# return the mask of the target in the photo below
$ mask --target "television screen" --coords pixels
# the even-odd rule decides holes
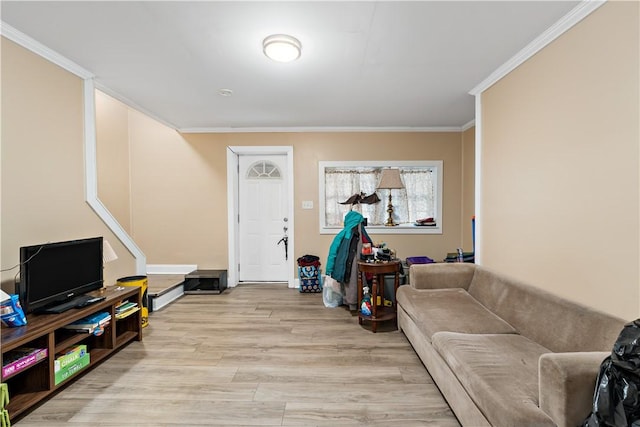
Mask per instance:
[[[96,289],[100,289],[103,285],[103,237],[97,237],[84,239],[20,247],[20,276],[19,295],[24,309],[29,312],[55,304]]]

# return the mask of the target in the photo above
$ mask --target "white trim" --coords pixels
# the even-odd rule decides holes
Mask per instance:
[[[443,231],[442,226],[432,227],[422,227],[405,224],[391,227],[385,226],[375,226],[367,225],[366,228],[367,233],[371,236],[378,235],[424,235],[442,235]],[[325,235],[336,235],[343,229],[338,227],[321,227],[319,233]]]
[[[294,263],[295,245],[294,190],[294,177],[293,146],[227,146],[227,180],[228,232],[228,255],[229,259],[227,277],[227,287],[235,287],[238,283],[237,267],[238,263],[238,219],[238,159],[239,155],[262,155],[271,154],[287,156],[288,192],[288,224],[289,230],[287,272],[287,282],[289,288],[293,288],[295,284]]]
[[[146,259],[143,253],[118,222],[99,199],[97,193],[97,156],[95,102],[95,87],[93,79],[93,74],[49,48],[0,20],[0,35],[14,42],[40,56],[50,62],[83,79],[84,160],[85,164],[85,199],[87,203],[136,259],[136,274],[145,274]]]
[[[96,213],[136,259],[136,274],[146,274],[146,258],[144,254],[120,224],[111,213],[98,198],[97,189],[97,152],[96,129],[95,100],[95,88],[92,79],[84,79],[83,85],[84,117],[85,185],[85,200],[94,211]]]
[[[428,167],[430,166],[436,168],[437,178],[437,204],[436,211],[437,227],[418,227],[411,225],[400,225],[395,227],[377,226],[368,225],[366,228],[368,234],[372,235],[381,234],[435,234],[439,235],[444,233],[443,214],[443,160],[435,160],[401,161],[368,160],[370,161],[318,161],[318,168],[319,197],[318,206],[319,234],[337,234],[343,229],[339,227],[329,227],[325,225],[325,168],[330,167],[405,167],[415,166]]]
[[[3,21],[0,21],[0,34],[8,39],[33,52],[77,76],[83,79],[95,79],[95,75],[89,71],[72,61],[46,46],[16,29]],[[113,91],[98,81],[94,81],[94,87],[117,100],[159,122],[173,129],[177,129],[176,126],[159,117],[155,114],[143,108],[131,100]]]
[[[192,265],[190,264],[183,265],[179,264],[146,264],[146,274],[187,274],[197,269],[197,265],[195,264]]]
[[[574,26],[587,16],[603,5],[608,0],[582,0],[578,5],[516,54],[492,73],[469,92],[472,95],[476,95],[486,90],[505,76]]]
[[[334,127],[329,126],[325,127],[226,127],[181,128],[177,130],[181,133],[277,133],[292,133],[347,132],[408,132],[459,132],[463,130],[463,126],[429,127]]]
[[[461,128],[461,132],[464,132],[474,126],[476,121],[477,120],[473,119],[463,125]]]
[[[121,102],[126,105],[130,108],[135,110],[160,123],[172,129],[177,130],[177,127],[173,124],[161,118],[155,114],[148,110],[142,107],[133,101],[126,97],[108,88],[103,84],[99,82],[95,82],[95,87],[102,92],[111,97]]]
[[[227,201],[228,213],[227,217],[228,221],[227,225],[228,235],[227,233],[228,243],[228,260],[227,287],[234,287],[238,284],[237,275],[237,268],[238,260],[237,248],[235,244],[239,239],[238,234],[237,222],[238,210],[238,201],[236,196],[238,193],[238,182],[237,182],[239,162],[238,155],[233,151],[231,147],[227,147]]]
[[[483,215],[482,208],[482,104],[481,93],[475,94],[475,112],[477,121],[475,129],[475,213],[474,260],[474,264],[482,265],[482,219]]]
[[[167,291],[157,294],[148,293],[148,300],[150,308],[150,315],[153,315],[153,313],[160,310],[184,295],[184,284],[180,284],[171,288]]]
[[[4,22],[0,20],[0,34],[10,40],[35,53],[47,60],[74,74],[83,79],[90,79],[95,76],[89,71],[30,37]]]

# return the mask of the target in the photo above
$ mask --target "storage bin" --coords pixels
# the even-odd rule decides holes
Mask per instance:
[[[321,268],[314,266],[304,266],[298,267],[299,285],[299,291],[302,293],[317,293],[322,292],[322,279]]]

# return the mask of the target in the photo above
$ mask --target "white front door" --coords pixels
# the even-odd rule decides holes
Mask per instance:
[[[239,268],[238,275],[239,281],[254,281],[287,282],[287,245],[286,238],[289,227],[288,214],[287,179],[288,179],[286,155],[239,155],[238,187],[239,209]]]

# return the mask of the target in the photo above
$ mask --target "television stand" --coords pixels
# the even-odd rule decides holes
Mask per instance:
[[[84,374],[119,350],[133,341],[142,341],[141,309],[134,310],[116,315],[116,306],[125,300],[137,304],[138,308],[142,307],[141,289],[137,286],[118,287],[110,286],[86,294],[104,299],[89,306],[71,309],[59,314],[45,314],[33,313],[27,315],[27,325],[13,328],[2,326],[1,331],[3,369],[1,381],[7,383],[10,399],[7,409],[12,423],[57,391]],[[56,373],[54,361],[65,351],[80,344],[85,345],[88,356],[88,365],[60,380],[60,370]],[[70,330],[64,327],[75,321],[102,312],[110,313],[111,319],[101,335],[94,335],[90,333]],[[10,352],[22,348],[38,349],[40,356],[24,366],[11,370]]]

